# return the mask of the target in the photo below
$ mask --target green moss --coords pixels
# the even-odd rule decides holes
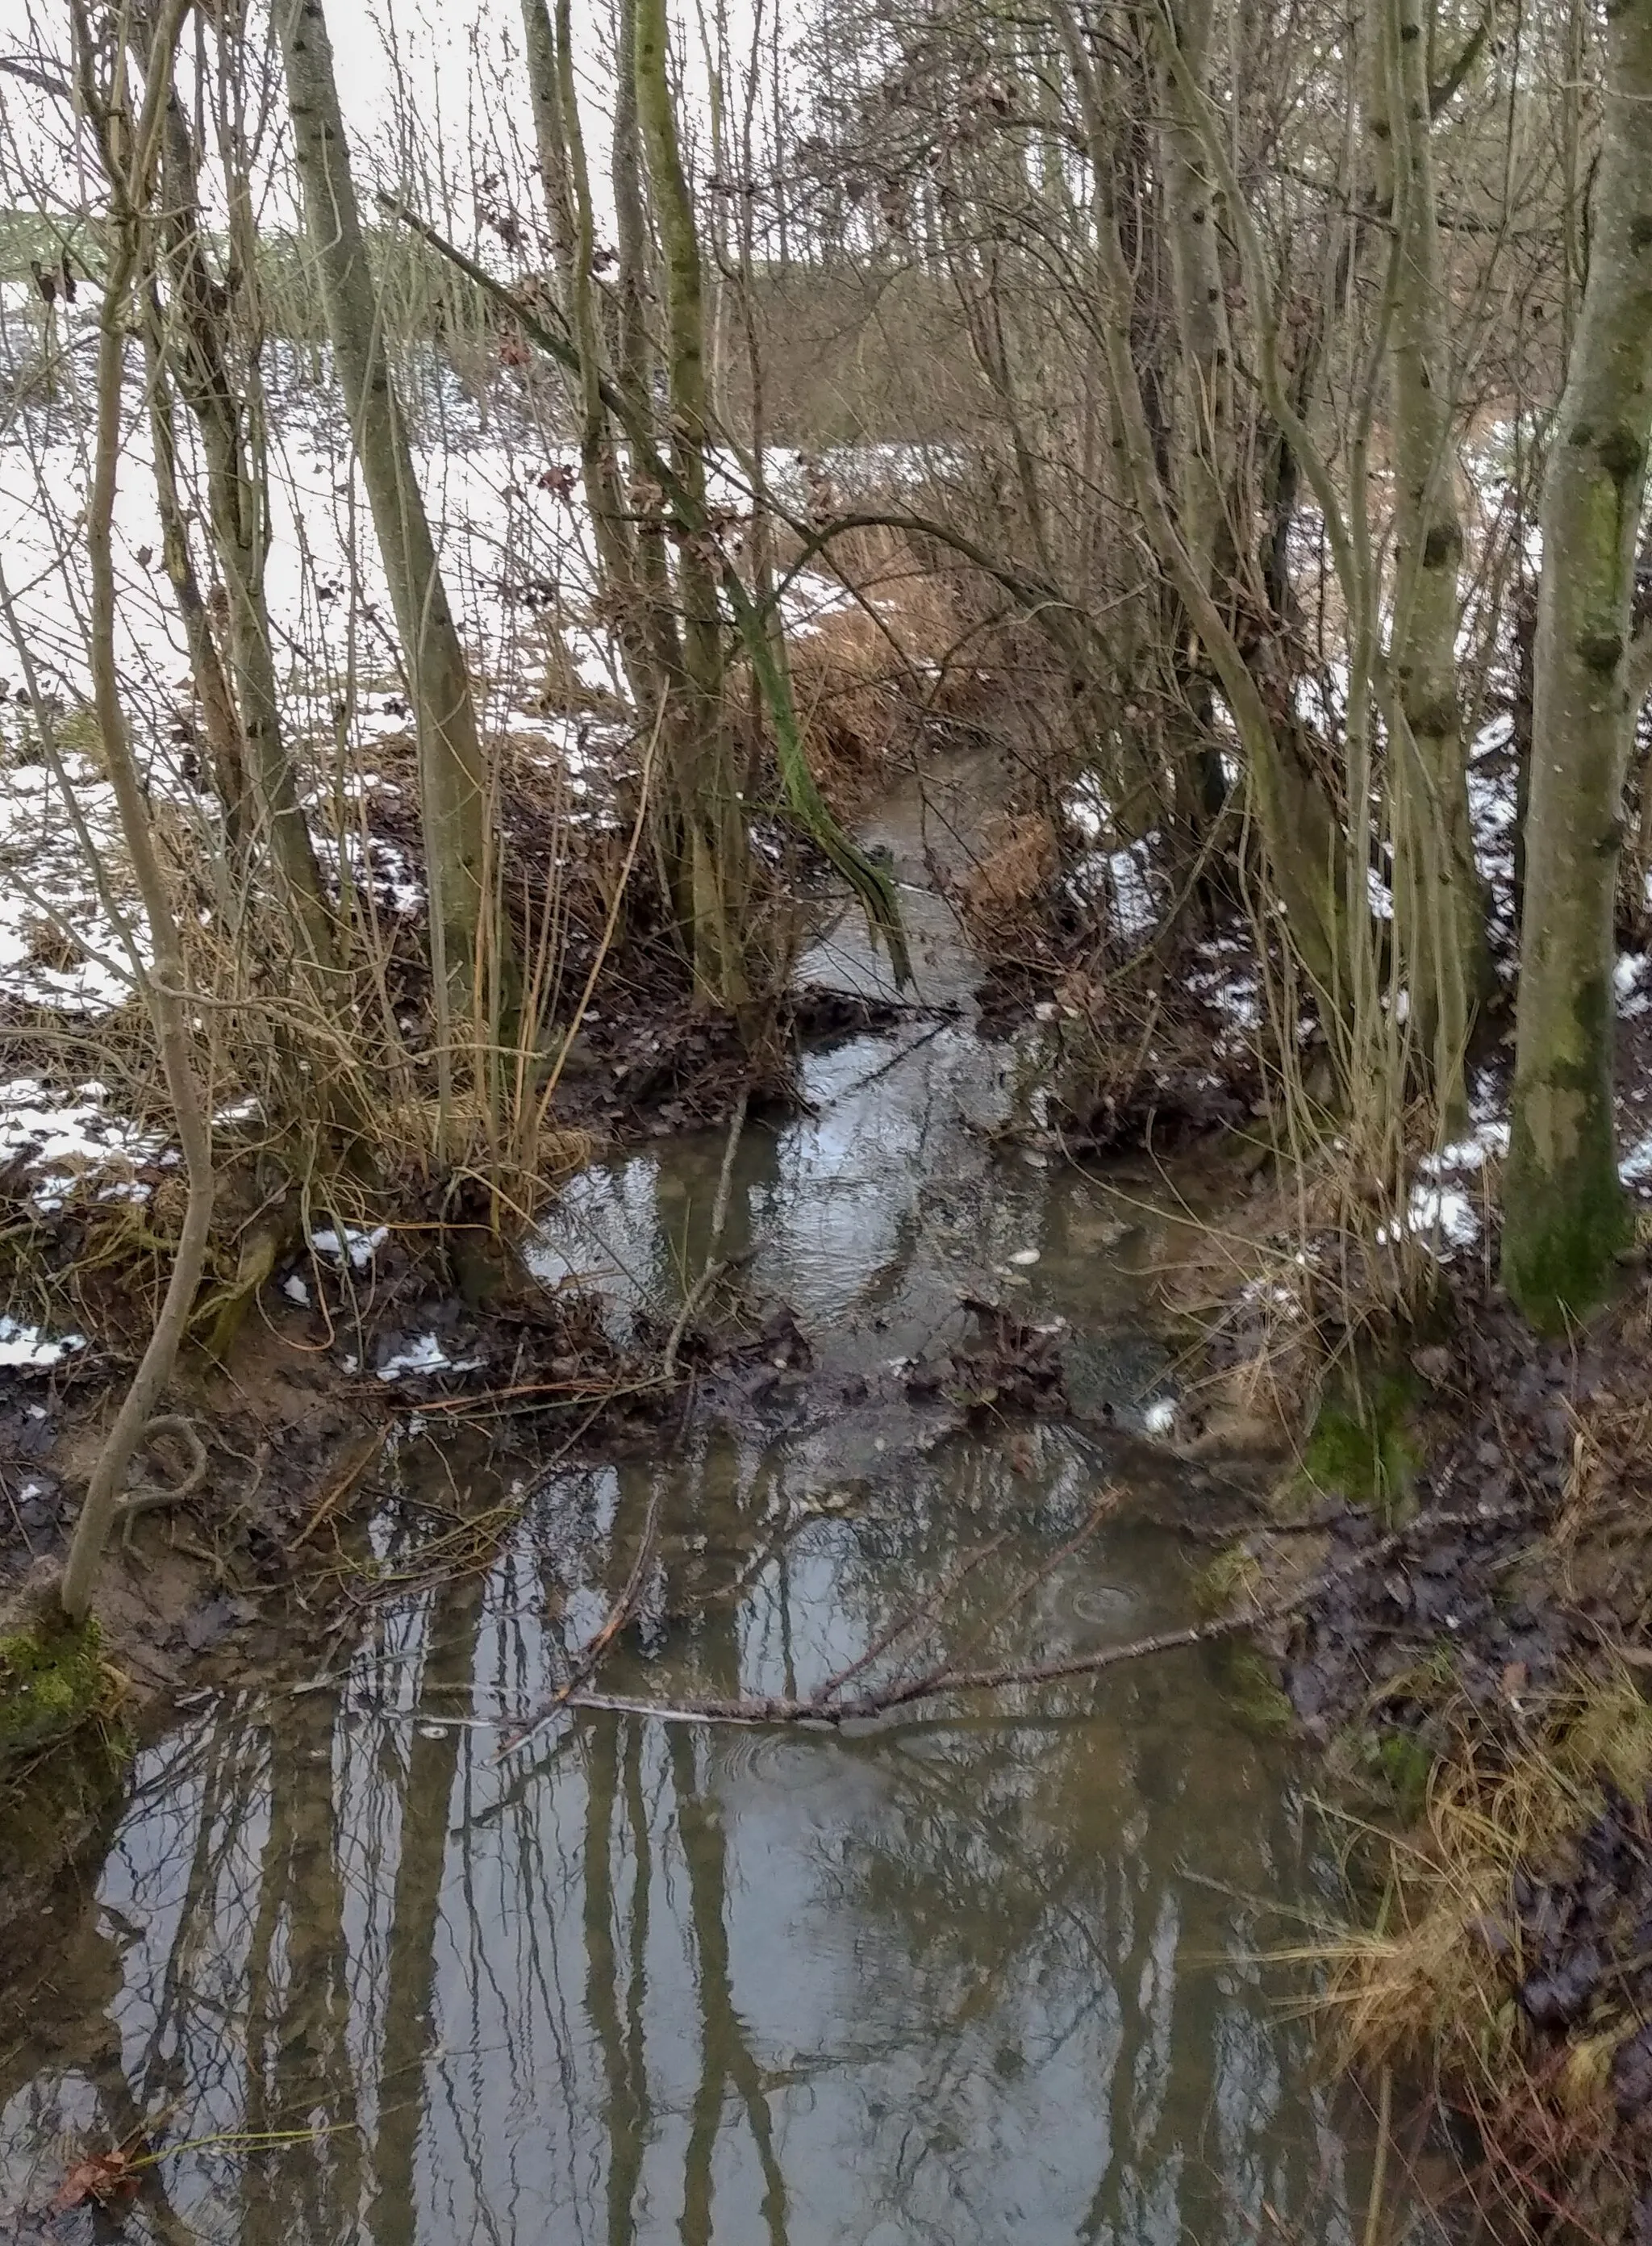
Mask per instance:
[[[1567,1014],[1554,1038],[1556,1051],[1529,1065],[1516,1092],[1508,1167],[1506,1173],[1502,1276],[1508,1291],[1535,1327],[1557,1335],[1593,1315],[1612,1297],[1620,1276],[1617,1257],[1634,1238],[1633,1215],[1617,1173],[1612,1085],[1615,1002],[1608,977],[1597,973],[1582,976],[1568,996]]]
[[[1405,1823],[1415,1822],[1424,1808],[1435,1759],[1433,1753],[1414,1732],[1390,1729],[1366,1735],[1364,1759],[1369,1774],[1390,1795],[1397,1815]]]
[[[0,1636],[0,1767],[78,1729],[94,1715],[105,1693],[105,1676],[97,1622],[89,1621],[80,1628],[50,1632],[39,1625]]]
[[[1517,1201],[1507,1201],[1501,1276],[1509,1293],[1538,1331],[1560,1336],[1601,1308],[1612,1298],[1621,1276],[1618,1258],[1635,1237],[1633,1211],[1619,1184],[1609,1146],[1607,1159],[1591,1166],[1580,1160],[1550,1178],[1522,1174],[1523,1213],[1516,1215]]]
[[[1272,1664],[1252,1646],[1232,1644],[1225,1649],[1222,1663],[1224,1692],[1233,1710],[1245,1728],[1261,1737],[1280,1737],[1295,1730],[1295,1711],[1279,1683]]]
[[[9,1774],[0,1772],[0,1948],[17,1940],[14,1930],[47,1902],[66,1867],[78,1861],[95,1868],[108,1847],[124,1798],[126,1776],[136,1747],[126,1728],[99,1719],[85,1724],[49,1752],[37,1753]]]
[[[1403,1521],[1412,1508],[1414,1480],[1419,1460],[1411,1426],[1416,1383],[1409,1371],[1391,1368],[1358,1384],[1345,1383],[1322,1398],[1302,1453],[1301,1477],[1314,1491],[1373,1507],[1390,1521]]]
[[[1257,1603],[1262,1579],[1261,1564],[1242,1540],[1225,1548],[1194,1579],[1193,1597],[1197,1610],[1205,1616],[1215,1617]]]

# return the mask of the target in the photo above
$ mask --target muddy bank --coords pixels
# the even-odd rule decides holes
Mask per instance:
[[[1652,2161],[1644,2007],[1652,1880],[1652,1372],[1643,1277],[1631,1269],[1619,1308],[1565,1344],[1542,1343],[1484,1281],[1448,1280],[1427,1334],[1367,1386],[1386,1400],[1404,1472],[1373,1494],[1369,1440],[1357,1474],[1311,1439],[1272,1500],[1288,1521],[1241,1535],[1213,1572],[1218,1596],[1244,1605],[1295,1574],[1322,1585],[1288,1621],[1263,1631],[1282,1713],[1322,1752],[1330,1787],[1349,1817],[1345,1930],[1323,1941],[1333,2046],[1373,2082],[1386,2066],[1422,2085],[1418,2108],[1455,2119],[1453,2196],[1477,2208],[1494,2235],[1640,2239],[1652,2233]]]

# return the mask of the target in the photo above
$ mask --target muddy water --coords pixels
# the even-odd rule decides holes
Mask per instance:
[[[1288,1753],[1247,1734],[1207,1663],[1191,1653],[1044,1694],[948,1706],[851,1735],[711,1727],[612,1712],[563,1713],[501,1762],[500,1729],[540,1701],[601,1622],[656,1493],[663,1529],[639,1614],[602,1681],[616,1698],[805,1690],[844,1668],[996,1536],[1004,1541],[942,1601],[922,1650],[987,1657],[1097,1646],[1186,1616],[1186,1552],[1127,1508],[1074,1557],[1035,1579],[1095,1502],[1095,1444],[1059,1426],[988,1441],[903,1403],[897,1361],[962,1332],[959,1291],[989,1292],[1068,1326],[1074,1386],[1145,1427],[1159,1422],[1174,1379],[1143,1330],[1147,1276],[1173,1218],[1151,1175],[1096,1182],[995,1149],[989,1133],[1017,1097],[1015,1056],[917,1017],[810,1063],[811,1115],[745,1135],[724,1241],[752,1299],[784,1298],[814,1347],[815,1367],[759,1366],[734,1411],[695,1417],[651,1459],[541,1472],[501,1553],[482,1571],[378,1602],[334,1651],[185,1708],[139,1758],[92,1889],[41,1923],[31,2002],[0,2028],[0,2236],[112,2236],[86,2209],[37,2222],[78,2156],[148,2135],[164,2156],[119,2213],[126,2238],[438,2246],[466,2241],[799,2246],[1344,2240],[1362,2231],[1366,2167],[1357,2116],[1327,2088],[1286,1981],[1258,1963],[1332,1891],[1331,1870]],[[578,1270],[606,1290],[616,1320],[673,1301],[702,1258],[721,1145],[691,1141],[594,1174],[542,1252],[547,1277]],[[379,1549],[416,1563],[422,1521],[508,1498],[489,1464],[410,1438]],[[946,997],[968,980],[944,915],[913,897],[925,979]],[[862,978],[873,965],[846,928],[811,965]],[[916,804],[888,835],[915,882]]]

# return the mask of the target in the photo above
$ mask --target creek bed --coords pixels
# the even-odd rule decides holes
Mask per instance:
[[[1288,1748],[1251,1735],[1205,1652],[843,1731],[708,1726],[631,1714],[565,1710],[503,1759],[499,1745],[600,1626],[656,1499],[660,1539],[602,1690],[649,1700],[809,1691],[880,1637],[991,1538],[1003,1541],[942,1603],[930,1649],[979,1660],[1087,1650],[1187,1618],[1186,1548],[1128,1506],[1004,1611],[1087,1518],[1099,1484],[1095,1444],[1061,1421],[986,1432],[902,1400],[901,1365],[961,1331],[960,1293],[986,1294],[1064,1331],[1075,1400],[1148,1432],[1169,1416],[1173,1384],[1145,1324],[1147,1275],[1180,1218],[1149,1174],[1098,1180],[994,1145],[989,1130],[1016,1097],[1016,1053],[977,1038],[966,1008],[810,1060],[807,1114],[743,1134],[723,1240],[749,1291],[788,1304],[813,1357],[758,1368],[738,1406],[692,1415],[657,1454],[550,1467],[486,1566],[371,1605],[353,1637],[178,1710],[140,1753],[89,1886],[41,1920],[27,2005],[0,2023],[0,2235],[99,2236],[89,2206],[40,2220],[78,2157],[146,2137],[164,2156],[117,2210],[127,2239],[438,2246],[473,2239],[773,2246],[1348,2240],[1363,2228],[1369,2134],[1356,2100],[1329,2086],[1291,1979],[1262,1961],[1335,1902],[1337,1873]],[[704,1258],[722,1142],[673,1140],[593,1171],[571,1195],[540,1258],[547,1282],[599,1285],[616,1321],[670,1305]],[[506,1494],[470,1447],[409,1433],[398,1452],[403,1499],[374,1529],[381,1554],[416,1556],[421,1501],[483,1509]],[[921,886],[916,793],[874,829],[896,850],[928,996],[962,1000],[970,976],[948,915]],[[805,967],[866,985],[876,967],[846,926]]]

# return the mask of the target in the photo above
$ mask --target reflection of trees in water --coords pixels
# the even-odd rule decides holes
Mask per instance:
[[[1066,1721],[1046,1704],[1014,1723],[985,1711],[867,1741],[819,1742],[806,1769],[762,1736],[573,1718],[502,1766],[466,1713],[532,1704],[624,1569],[655,1467],[567,1478],[535,1528],[493,1571],[384,1614],[343,1690],[273,1696],[185,1732],[152,1755],[105,1874],[105,1895],[128,1920],[123,1955],[88,1921],[81,2034],[8,2109],[7,2127],[42,2127],[75,2104],[112,2138],[170,2103],[172,2139],[248,2129],[317,2133],[255,2154],[202,2147],[161,2171],[180,2216],[204,2237],[273,2246],[544,2236],[804,2246],[860,2220],[958,2246],[1001,2235],[1007,2209],[1095,2241],[1237,2237],[1263,2195],[1302,2212],[1303,2164],[1267,2132],[1286,2093],[1322,2121],[1294,2075],[1293,2036],[1266,2018],[1240,1966],[1205,1967],[1232,1947],[1234,1908],[1182,1879],[1176,1852],[1228,1847],[1214,1870],[1240,1888],[1275,1888],[1279,1843],[1247,1794],[1270,1787],[1241,1742],[1208,1732],[1211,1702],[1187,1671],[1110,1684],[1100,1720]],[[1003,1469],[984,1453],[903,1467],[876,1520],[819,1521],[748,1572],[801,1484],[794,1460],[708,1438],[682,1463],[650,1626],[672,1678],[727,1692],[764,1678],[806,1685],[944,1580],[1003,1508]],[[1017,1571],[1069,1531],[1088,1495],[1077,1483],[1038,1494]],[[983,1631],[1010,1587],[1009,1563],[958,1600],[950,1635]],[[157,2195],[132,2234],[184,2236]]]
[[[255,1926],[247,1967],[247,2128],[272,2135],[318,2125],[328,2134],[313,2141],[272,2146],[242,2165],[243,2236],[248,2246],[275,2246],[297,2215],[306,2237],[331,2237],[356,2210],[360,2189],[355,2071],[350,2051],[343,1885],[340,1871],[336,1797],[330,1780],[336,1701],[320,1694],[301,1696],[269,1731],[269,1807]]]
[[[1251,1818],[1247,1848],[1211,1773],[1222,1763],[1253,1786],[1257,1775],[1242,1740],[1207,1737],[1128,1688],[1111,1689],[1103,1721],[912,1725],[880,1815],[860,1825],[825,1874],[839,1906],[879,1932],[876,2015],[863,2027],[863,2060],[894,2053],[911,2062],[908,2096],[899,2114],[867,2113],[867,2141],[898,2186],[908,2217],[970,2197],[972,2178],[1024,2158],[1043,2131],[1064,2140],[1060,2163],[1069,2183],[1090,2164],[1095,2181],[1078,2238],[1213,2240],[1242,2232],[1264,2200],[1296,2213],[1309,2184],[1295,2147],[1244,2164],[1286,2100],[1312,2113],[1305,2034],[1263,2018],[1253,1975],[1234,1963],[1234,1906],[1186,1877],[1189,1865],[1254,1893],[1277,1892],[1281,1870]],[[903,2023],[924,2018],[929,2032],[902,2050]],[[1198,1814],[1165,1816],[1158,1805],[1198,1802]],[[1154,1806],[1142,1801],[1142,1767],[1152,1768]]]
[[[369,2227],[376,2246],[405,2246],[418,2235],[415,2163],[422,2125],[426,2053],[435,2036],[434,1985],[454,1791],[465,1737],[450,1719],[469,1705],[484,1597],[483,1579],[470,1575],[441,1587],[431,1598],[424,1678],[425,1702],[451,1718],[445,1725],[415,1725],[406,1747],[401,1830],[389,1934],[377,2074],[377,2118],[371,2154],[373,2187]]]

